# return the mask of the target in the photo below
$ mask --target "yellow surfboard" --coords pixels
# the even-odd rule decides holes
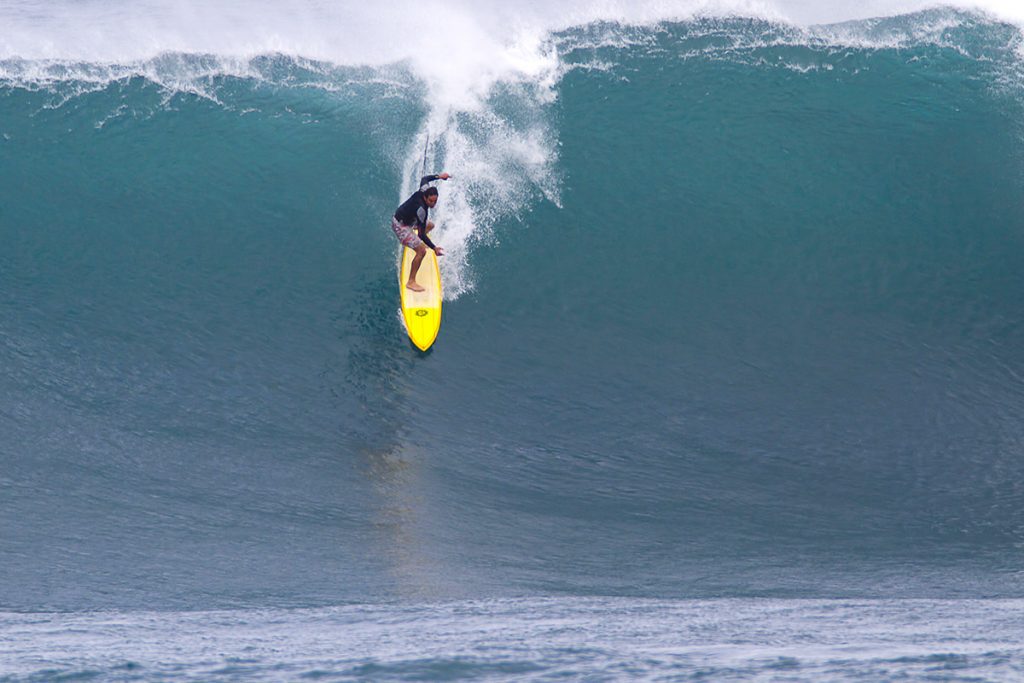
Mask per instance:
[[[414,345],[422,351],[427,351],[435,341],[439,331],[441,320],[442,297],[441,282],[437,256],[433,250],[428,248],[417,274],[416,281],[426,291],[416,293],[406,287],[415,251],[404,246],[399,274],[402,313],[409,336]]]

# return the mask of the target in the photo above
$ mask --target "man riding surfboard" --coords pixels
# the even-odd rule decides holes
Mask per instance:
[[[438,257],[444,254],[443,248],[433,244],[428,235],[435,225],[428,218],[429,209],[434,207],[438,200],[438,189],[428,184],[437,180],[446,180],[450,178],[449,173],[443,172],[440,174],[424,176],[420,181],[418,190],[399,206],[392,219],[392,230],[403,246],[413,249],[417,253],[412,261],[408,281],[405,286],[412,291],[421,292],[425,289],[414,280],[426,253],[427,246],[433,249]]]

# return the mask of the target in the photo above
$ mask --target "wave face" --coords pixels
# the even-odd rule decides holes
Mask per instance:
[[[1024,247],[1024,111],[1020,28],[997,15],[950,9],[808,27],[741,7],[677,17],[586,16],[501,44],[496,67],[455,45],[452,62],[419,60],[390,47],[362,62],[291,34],[217,49],[213,33],[145,42],[146,31],[174,21],[146,5],[118,49],[84,34],[48,45],[32,40],[33,5],[16,2],[7,12],[22,22],[0,51],[0,555],[0,606],[14,609],[195,608],[558,594],[669,597],[761,596],[1020,596],[1016,560],[1024,529]],[[396,247],[386,221],[422,167],[451,171],[438,212],[448,300],[439,343],[426,357],[409,348],[397,314]]]

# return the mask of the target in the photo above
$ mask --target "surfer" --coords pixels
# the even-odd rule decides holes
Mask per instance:
[[[429,246],[439,257],[444,254],[443,248],[435,245],[427,235],[435,226],[428,218],[429,209],[434,207],[438,200],[438,189],[427,184],[437,180],[447,180],[450,176],[447,172],[425,176],[420,180],[419,189],[397,208],[392,220],[392,229],[403,246],[413,249],[416,253],[411,263],[409,279],[405,286],[410,290],[419,292],[425,289],[414,280]]]

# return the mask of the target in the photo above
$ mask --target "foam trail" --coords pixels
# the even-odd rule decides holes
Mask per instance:
[[[422,128],[409,147],[403,167],[403,198],[412,192],[422,169],[424,148],[427,144],[427,173],[446,170],[455,174],[452,180],[442,184],[442,200],[434,214],[439,228],[435,239],[447,249],[442,270],[446,299],[453,299],[473,287],[468,255],[473,246],[487,239],[495,222],[521,211],[529,197],[536,193],[557,204],[559,199],[555,166],[557,159],[553,132],[549,129],[545,109],[553,100],[559,64],[555,48],[535,43],[509,46],[505,61],[519,66],[470,96],[446,97],[443,84],[428,90],[429,111]]]

